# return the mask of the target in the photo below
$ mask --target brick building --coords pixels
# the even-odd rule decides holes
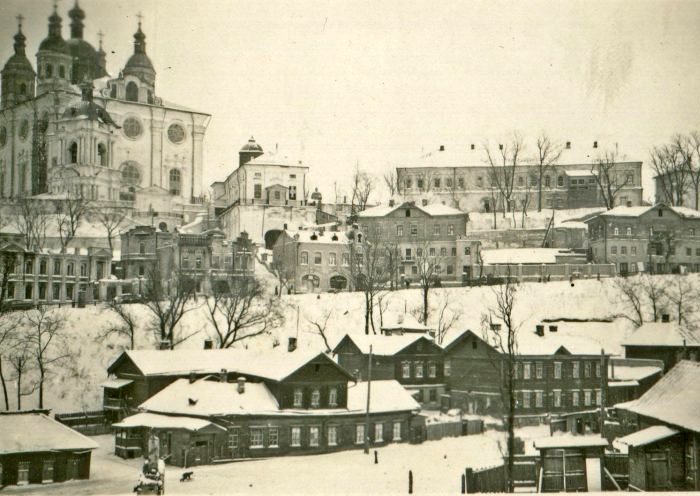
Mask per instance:
[[[615,263],[620,274],[641,272],[660,273],[677,272],[681,270],[696,272],[700,270],[700,212],[684,207],[676,207],[658,204],[654,206],[628,207],[624,206],[617,207],[586,220],[588,226],[589,244],[592,258],[595,263]]]

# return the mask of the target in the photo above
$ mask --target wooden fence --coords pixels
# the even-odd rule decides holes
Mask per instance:
[[[466,477],[467,493],[496,492],[507,492],[506,475],[506,461],[504,458],[504,463],[498,466],[475,470],[469,469],[466,470]],[[514,490],[519,491],[530,489],[532,493],[537,491],[539,471],[540,471],[540,460],[538,456],[524,455],[516,455],[514,459],[513,472],[512,476]]]
[[[628,488],[629,480],[629,458],[627,454],[604,454],[604,466],[606,470],[615,480],[620,487],[620,488],[624,490]],[[616,489],[611,481],[609,481],[608,477],[605,477],[606,483],[604,489],[608,489],[612,490]]]
[[[483,430],[483,420],[466,420],[454,422],[438,423],[426,424],[426,440],[439,440],[445,437],[456,437],[466,435],[482,434]]]
[[[103,410],[87,411],[62,414],[56,414],[55,419],[59,422],[85,435],[101,435],[111,433],[111,425],[106,418]]]

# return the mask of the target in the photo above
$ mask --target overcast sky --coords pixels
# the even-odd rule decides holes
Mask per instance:
[[[531,140],[543,129],[553,137],[583,147],[597,139],[604,144],[618,143],[627,155],[646,162],[649,148],[668,139],[674,133],[700,128],[700,1],[476,1],[354,0],[350,1],[114,0],[80,0],[81,7],[86,11],[85,38],[97,46],[97,30],[104,30],[109,72],[116,76],[132,51],[137,12],[142,12],[148,52],[157,71],[156,92],[162,98],[213,114],[205,142],[205,183],[224,178],[236,165],[237,152],[252,134],[267,151],[276,148],[312,167],[310,181],[332,199],[333,184],[346,186],[355,163],[378,174],[397,162],[406,162],[441,145],[452,147],[497,140],[516,129]],[[51,0],[1,0],[0,5],[0,58],[3,64],[11,53],[17,13],[24,14],[29,56],[34,66],[37,46],[46,35]],[[67,14],[74,0],[60,0],[64,38],[70,37]]]

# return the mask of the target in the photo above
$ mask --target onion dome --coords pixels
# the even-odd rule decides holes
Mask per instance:
[[[76,0],[74,8],[69,11],[69,16],[71,19],[71,39],[66,41],[70,54],[73,58],[73,74],[72,83],[77,84],[86,78],[93,79],[97,79],[107,75],[105,68],[101,65],[99,54],[92,45],[83,39],[83,19],[85,19],[85,13],[79,6],[78,1]]]
[[[251,152],[249,151],[258,152],[263,152],[263,150],[261,146],[255,141],[254,137],[250,136],[252,137],[248,140],[248,143],[243,146],[240,151],[243,152]]]
[[[49,18],[48,35],[39,45],[39,51],[45,50],[63,53],[68,53],[68,48],[65,41],[62,36],[62,20],[57,11],[57,5],[54,3],[54,11]]]
[[[134,35],[134,52],[125,65],[123,72],[125,76],[131,75],[136,77],[149,84],[154,84],[156,72],[151,61],[146,53],[146,37],[141,28],[141,21],[139,21],[137,31]]]
[[[2,73],[12,72],[16,74],[21,73],[25,73],[35,75],[32,65],[26,56],[26,38],[21,29],[21,15],[17,33],[14,37],[14,53],[8,60],[3,69]]]
[[[78,0],[76,0],[73,9],[70,10],[68,14],[71,19],[71,38],[77,38],[82,39],[84,26],[83,21],[86,17],[85,12],[81,9],[79,5]]]

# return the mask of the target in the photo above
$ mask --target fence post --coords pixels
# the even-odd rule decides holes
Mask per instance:
[[[409,470],[408,477],[408,494],[413,494],[413,475],[411,470]]]
[[[463,474],[461,476],[461,494],[466,494],[466,476],[467,475]]]
[[[476,490],[474,482],[473,469],[469,468],[465,468],[465,485],[466,493],[472,493],[476,492]]]

